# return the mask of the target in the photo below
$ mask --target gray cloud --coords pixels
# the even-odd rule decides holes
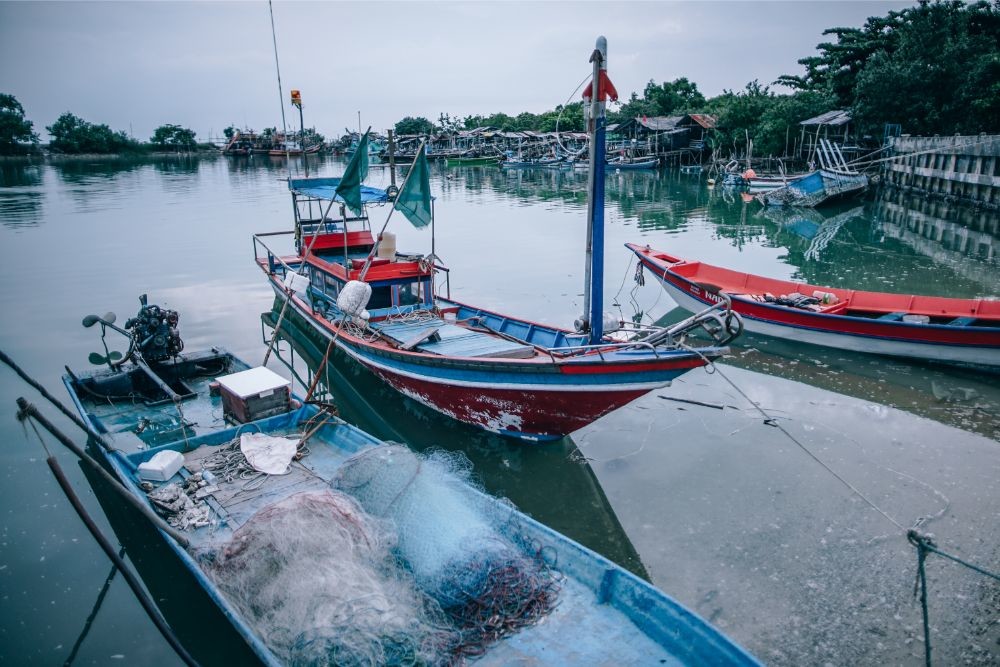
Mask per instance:
[[[649,79],[660,81],[687,76],[707,95],[740,88],[753,78],[768,84],[781,74],[801,72],[795,60],[813,53],[825,27],[862,24],[866,17],[909,5],[898,2],[364,2],[312,3],[276,2],[274,8],[285,96],[292,87],[303,90],[307,123],[330,135],[355,126],[360,109],[363,123],[382,130],[405,115],[417,115],[540,112],[563,102],[588,72],[587,60],[597,34],[608,36],[611,77],[623,94],[641,90]],[[0,4],[0,90],[16,95],[40,131],[65,110],[147,138],[155,127],[168,121],[194,128],[202,138],[230,124],[261,127],[281,124],[267,3],[4,3]]]

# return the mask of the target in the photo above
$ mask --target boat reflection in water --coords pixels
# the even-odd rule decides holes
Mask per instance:
[[[570,437],[547,443],[544,447],[525,445],[447,418],[388,387],[370,372],[335,349],[320,375],[312,400],[327,401],[335,404],[342,418],[381,439],[403,442],[416,451],[434,448],[464,452],[473,464],[473,472],[489,494],[508,498],[523,512],[647,580],[649,576],[590,467]],[[325,340],[295,314],[285,313],[273,354],[289,369],[297,382],[306,388],[311,384],[327,347]],[[261,315],[263,340],[268,343],[282,304],[276,299],[274,309]]]
[[[895,408],[957,428],[1000,441],[1000,383],[996,374],[968,368],[919,362],[796,343],[746,331],[731,347],[733,353],[724,361],[728,365],[803,383],[843,395]],[[686,311],[676,308],[661,319],[660,323],[665,325],[686,317]]]

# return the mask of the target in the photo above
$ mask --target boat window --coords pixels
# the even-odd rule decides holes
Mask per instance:
[[[330,276],[326,276],[326,282],[325,293],[332,298],[336,298],[339,294],[340,286],[339,282]]]
[[[371,296],[367,308],[372,309],[388,308],[392,306],[392,288],[389,286],[373,286]]]
[[[416,282],[407,284],[400,285],[398,289],[398,303],[395,305],[404,306],[417,304],[421,302],[420,293],[420,282]]]

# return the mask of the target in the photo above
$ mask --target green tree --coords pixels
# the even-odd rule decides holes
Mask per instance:
[[[98,125],[90,123],[66,111],[54,123],[46,128],[51,135],[50,149],[68,154],[95,153],[102,154],[139,151],[139,144],[121,131],[115,132],[105,124]]]
[[[868,19],[863,28],[832,28],[824,33],[836,36],[836,42],[824,42],[817,46],[819,54],[798,61],[807,69],[802,76],[785,75],[776,82],[796,89],[827,93],[833,96],[836,107],[850,107],[855,121],[862,130],[880,134],[883,122],[901,123],[906,131],[916,134],[938,134],[992,132],[1000,131],[1000,2],[924,1],[915,6]]]
[[[195,139],[196,133],[192,130],[173,124],[166,124],[157,128],[149,141],[158,147],[180,149],[180,148],[191,149],[195,147],[196,143]]]
[[[698,90],[696,84],[683,77],[673,81],[658,84],[651,80],[647,83],[641,99],[634,91],[617,113],[612,115],[612,120],[618,122],[638,117],[653,116],[663,116],[703,110],[707,100]]]
[[[418,135],[435,133],[436,125],[424,117],[413,117],[407,116],[395,124],[394,130],[397,135]]]
[[[23,107],[13,95],[5,94],[0,94],[0,154],[8,155],[26,152],[32,148],[38,141],[38,136],[33,130],[33,123],[25,118]]]
[[[227,140],[231,140],[238,130],[233,126],[228,126],[222,131]]]

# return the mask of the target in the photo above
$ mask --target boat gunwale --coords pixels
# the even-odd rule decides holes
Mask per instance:
[[[589,365],[606,368],[609,363],[601,354],[621,354],[621,344],[613,343],[588,351],[572,354],[572,348],[552,348],[547,354],[535,346],[535,354],[532,358],[472,357],[452,356],[394,348],[382,341],[371,342],[355,336],[345,329],[341,331],[333,322],[314,314],[312,307],[296,293],[287,295],[277,273],[269,271],[266,258],[257,261],[274,288],[282,295],[288,296],[307,317],[344,341],[376,355],[420,365],[445,366],[450,362],[457,366],[515,372],[544,373],[562,373],[565,366],[579,367]],[[717,347],[704,347],[700,354],[682,349],[653,351],[634,359],[615,359],[614,364],[637,364],[662,363],[666,368],[689,359],[701,359],[702,355],[712,358],[722,356],[727,348]],[[569,330],[489,311],[451,299],[439,297],[442,301],[473,310],[484,312],[534,327],[564,334],[574,335]],[[301,261],[300,257],[292,261]],[[563,349],[570,354],[562,353]]]
[[[925,309],[913,309],[912,313],[936,317],[971,317],[997,323],[996,326],[977,325],[973,327],[957,324],[908,322],[900,320],[884,320],[835,312],[812,311],[748,298],[746,293],[730,292],[731,288],[718,286],[720,290],[725,292],[735,301],[781,313],[792,313],[821,321],[842,320],[849,322],[861,322],[894,329],[918,331],[934,330],[952,332],[1000,334],[1000,315],[982,315],[976,312],[980,304],[994,302],[989,299],[978,298],[966,299],[950,297],[929,297],[968,306],[974,304],[976,308],[970,311],[938,312],[929,312]],[[732,270],[703,262],[685,260],[663,252],[635,244],[625,244],[629,249],[636,253],[645,266],[661,274],[669,273],[687,284],[700,286],[695,276],[687,276],[674,270],[675,266],[691,266],[699,264],[712,269]],[[831,290],[850,293],[848,299],[841,301],[846,309],[875,313],[887,313],[898,312],[890,309],[852,308],[851,301],[856,295],[869,296],[887,296],[903,298],[918,298],[925,295],[902,294],[813,285],[769,278],[746,272],[732,271],[742,275],[781,283],[793,288],[817,291]],[[976,345],[978,344],[957,341],[942,344],[955,344]],[[665,255],[677,261],[667,261],[661,255]],[[942,341],[919,341],[931,343]],[[851,332],[838,332],[846,335]],[[909,337],[902,340],[914,340]]]

